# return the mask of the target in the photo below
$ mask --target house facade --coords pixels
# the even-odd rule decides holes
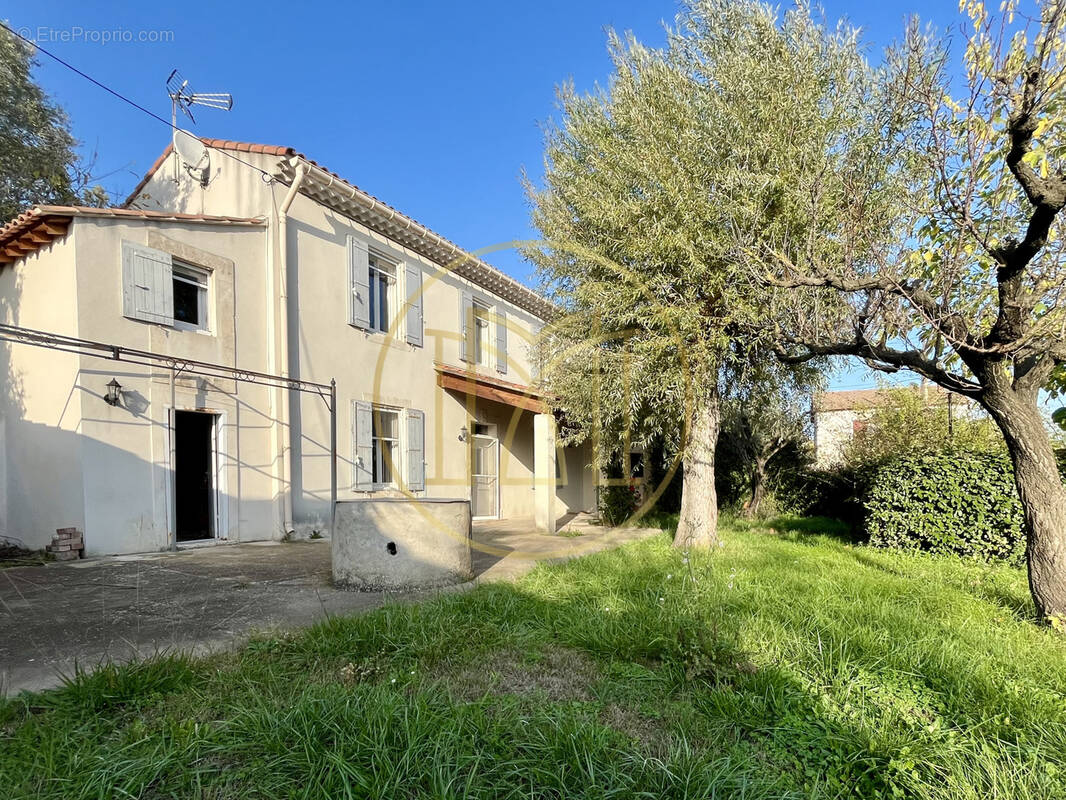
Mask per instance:
[[[845,450],[856,434],[865,429],[874,409],[896,406],[900,401],[899,391],[921,393],[924,401],[932,405],[946,405],[949,401],[949,394],[938,387],[910,386],[899,389],[870,389],[824,392],[814,396],[811,409],[814,437],[815,465],[820,468],[828,468],[841,463]]]
[[[138,365],[7,342],[0,343],[0,366],[6,379],[0,433],[0,533],[39,548],[61,527],[81,527],[89,554],[155,551],[174,543],[271,539],[327,531],[331,512],[330,413],[322,397],[278,387],[166,369],[167,356],[322,383],[337,380],[338,499],[382,496],[470,498],[475,518],[527,518],[549,532],[562,514],[595,508],[597,483],[584,449],[556,446],[554,421],[536,388],[531,344],[554,310],[543,297],[290,148],[205,139],[210,166],[191,169],[168,147],[120,209],[37,207],[0,229],[0,313],[5,324],[152,353],[165,365]],[[112,380],[119,385],[116,405],[106,397]]]

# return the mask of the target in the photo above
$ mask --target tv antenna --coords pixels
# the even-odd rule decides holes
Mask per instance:
[[[173,148],[177,156],[175,163],[175,182],[178,178],[177,168],[179,160],[190,174],[197,173],[202,185],[207,186],[210,164],[209,151],[196,135],[178,128],[177,117],[179,109],[195,125],[192,107],[197,106],[227,111],[232,110],[233,100],[231,93],[201,93],[193,92],[188,82],[175,68],[166,81],[167,91],[172,103]]]

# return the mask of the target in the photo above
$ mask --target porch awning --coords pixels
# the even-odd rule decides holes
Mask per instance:
[[[538,413],[548,413],[548,407],[544,400],[544,393],[532,387],[492,378],[464,369],[438,363],[434,366],[438,374],[437,382],[442,388]]]

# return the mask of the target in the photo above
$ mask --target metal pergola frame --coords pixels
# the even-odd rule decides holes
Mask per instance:
[[[171,478],[173,482],[174,454],[175,380],[180,373],[247,383],[317,395],[322,399],[330,413],[330,463],[331,467],[330,530],[332,536],[336,515],[337,493],[337,405],[336,380],[332,378],[329,384],[317,383],[269,373],[249,370],[131,348],[0,323],[0,341],[24,344],[91,357],[170,370],[171,409],[167,421]],[[171,549],[176,548],[176,538],[170,513],[168,511],[168,536]]]

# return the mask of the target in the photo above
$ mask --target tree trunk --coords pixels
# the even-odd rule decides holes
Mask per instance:
[[[1014,469],[1015,480],[1024,514],[1029,585],[1038,616],[1044,620],[1055,618],[1066,620],[1066,493],[1058,469],[1050,438],[1038,409],[1036,392],[1022,392],[1009,389],[991,392],[985,398],[984,405],[1003,432]]]
[[[751,494],[750,500],[743,514],[747,517],[756,517],[765,495],[766,477],[766,462],[760,458],[756,458],[755,464],[752,475]]]
[[[713,391],[702,403],[695,402],[689,421],[689,435],[683,458],[683,477],[680,515],[673,546],[686,549],[702,547],[709,548],[718,545],[717,523],[718,511],[715,483],[714,457],[720,428],[720,411],[717,392]]]

